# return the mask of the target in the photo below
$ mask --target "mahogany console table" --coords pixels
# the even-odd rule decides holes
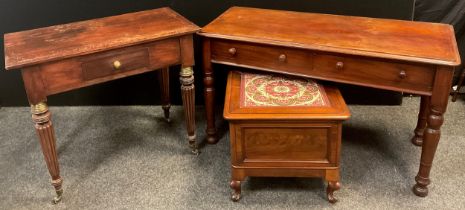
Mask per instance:
[[[304,13],[237,7],[233,7],[202,29],[198,34],[203,36],[203,62],[208,143],[217,143],[214,110],[214,79],[212,63],[257,69],[267,71],[383,89],[418,94],[422,96],[418,122],[412,142],[416,145],[423,145],[419,171],[415,178],[416,183],[412,191],[419,196],[427,196],[430,182],[430,171],[435,153],[440,137],[440,128],[443,123],[443,115],[446,110],[454,68],[461,63],[452,26],[442,24],[331,15]]]
[[[162,89],[162,100],[166,118],[169,119],[170,102],[169,97],[169,66],[181,64],[182,68],[180,74],[182,96],[186,119],[189,144],[194,153],[198,153],[195,134],[194,80],[192,67],[194,63],[192,36],[199,28],[169,8],[157,9],[86,21],[79,22],[8,34],[5,35],[5,57],[6,69],[22,69],[22,75],[29,102],[31,106],[32,117],[38,134],[47,166],[52,178],[52,182],[57,194],[53,201],[55,203],[59,202],[63,193],[62,186],[63,180],[60,175],[56,149],[56,142],[49,111],[46,102],[47,96],[83,87],[159,69],[159,77]]]

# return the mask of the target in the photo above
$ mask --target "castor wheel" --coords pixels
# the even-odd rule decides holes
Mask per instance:
[[[235,202],[239,201],[241,197],[241,181],[237,181],[233,180],[230,182],[230,186],[234,191],[231,196],[231,200]]]
[[[338,182],[334,182],[330,181],[332,182],[328,182],[327,191],[327,198],[329,202],[333,204],[337,202],[338,200],[334,197],[333,193],[335,192],[333,191],[336,191],[340,189],[340,183]]]

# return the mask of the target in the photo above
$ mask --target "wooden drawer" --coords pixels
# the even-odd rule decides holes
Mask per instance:
[[[222,40],[212,40],[211,45],[212,63],[218,63],[239,66],[270,71],[289,71],[306,72],[312,69],[312,54],[303,50],[288,48],[282,48],[269,45],[264,45],[232,41]]]
[[[368,86],[395,90],[398,91],[405,91],[423,93],[431,91],[435,72],[434,68],[432,66],[424,65],[411,65],[404,63],[399,63],[385,62],[381,60],[372,60],[365,58],[351,57],[347,57],[325,54],[317,54],[314,58],[314,62],[312,75],[322,79],[329,78],[333,81],[339,81]],[[397,87],[394,89],[391,87]]]
[[[142,48],[140,49],[126,49],[114,51],[96,55],[91,56],[87,58],[83,59],[81,66],[82,70],[82,75],[84,80],[90,80],[111,75],[114,74],[118,74],[125,71],[149,68],[149,53],[147,48]]]
[[[430,94],[435,73],[435,67],[431,65],[427,65],[389,62],[379,59],[374,59],[349,55],[345,56],[330,54],[319,54],[315,51],[303,50],[292,48],[224,40],[211,40],[211,58],[213,63],[217,63],[275,72],[306,76],[317,79],[327,80],[365,86],[392,90],[423,94]]]
[[[255,167],[334,167],[338,166],[338,156],[340,140],[340,123],[322,122],[306,122],[302,123],[288,121],[284,122],[277,121],[273,122],[262,121],[258,122],[245,121],[243,122],[234,122],[231,126],[231,142],[231,152],[234,153],[232,163],[234,166]]]
[[[77,88],[138,74],[181,63],[179,39],[173,38],[140,45],[133,46],[86,55],[80,57],[67,59],[55,62],[44,64],[40,66],[44,84],[47,90],[47,94],[54,94]],[[119,68],[115,68],[115,61],[118,61],[120,65]]]

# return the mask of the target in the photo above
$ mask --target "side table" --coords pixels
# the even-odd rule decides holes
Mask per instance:
[[[165,117],[169,120],[169,104],[168,67],[174,65],[182,65],[180,76],[183,104],[185,108],[185,114],[189,144],[193,152],[197,154],[195,127],[195,117],[194,79],[192,67],[194,63],[192,34],[198,31],[199,27],[190,22],[169,8],[151,10],[43,28],[13,33],[5,34],[5,64],[7,70],[16,69],[21,69],[28,100],[31,106],[32,117],[42,148],[45,159],[57,196],[53,199],[53,203],[58,203],[61,199],[63,191],[56,149],[56,141],[50,113],[46,102],[47,96],[117,79],[160,69],[160,79],[162,86],[162,98]]]
[[[208,142],[215,143],[219,140],[216,135],[214,103],[215,99],[214,74],[213,64],[217,64],[254,69],[315,79],[409,93],[417,94],[422,96],[417,124],[412,142],[421,148],[420,163],[413,190],[417,196],[425,197],[428,193],[428,186],[431,182],[430,173],[437,146],[440,140],[440,132],[447,106],[454,68],[461,63],[453,28],[449,25],[442,24],[369,18],[307,13],[240,7],[232,7],[202,29],[198,34],[203,37],[203,73]]]

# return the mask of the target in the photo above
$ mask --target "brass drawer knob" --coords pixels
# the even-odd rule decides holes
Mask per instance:
[[[122,65],[120,61],[116,60],[118,61],[114,61],[113,64],[114,69],[116,70],[120,69]]]
[[[288,57],[284,54],[281,54],[279,57],[279,61],[281,62],[285,62],[287,58]]]
[[[232,47],[234,48],[231,48],[227,51],[233,56],[235,56],[237,52],[236,48]]]
[[[341,61],[340,61],[336,63],[336,68],[339,69],[343,69],[344,67],[344,63]]]
[[[407,77],[407,75],[405,71],[403,70],[402,69],[399,73],[399,78],[403,79]]]

